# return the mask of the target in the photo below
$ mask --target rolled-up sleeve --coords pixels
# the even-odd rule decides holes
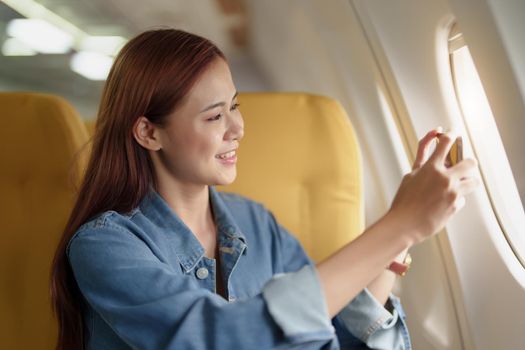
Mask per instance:
[[[388,303],[390,304],[392,313],[382,306],[368,290],[364,289],[348,304],[332,320],[341,349],[381,349],[396,350],[400,349],[407,350],[411,349],[410,339],[403,309],[397,297],[390,295]],[[273,230],[276,230],[285,271],[293,271],[298,269],[298,264],[307,264],[314,266],[313,261],[308,257],[299,243],[286,229],[278,224],[272,215]],[[275,319],[282,319],[283,328],[287,330],[289,318],[282,316]],[[292,286],[290,293],[303,293]],[[318,303],[312,303],[314,308],[318,308]],[[325,297],[319,293],[318,298]],[[311,288],[315,291],[316,287]]]
[[[284,333],[286,337],[300,342],[316,340],[329,339],[334,337],[335,331],[330,321],[325,301],[315,268],[307,265],[297,272],[290,274],[276,276],[264,287],[263,294],[267,302],[269,311]]]
[[[339,312],[334,323],[344,327],[346,331],[350,332],[352,336],[356,337],[370,349],[407,350],[411,348],[410,339],[405,321],[405,315],[398,298],[390,294],[388,302],[391,307],[391,312],[378,302],[368,290],[364,289],[347,305]],[[356,342],[344,338],[350,335],[342,331],[342,334],[338,334],[342,347],[345,348],[344,344]]]
[[[309,266],[301,270],[275,277],[267,283],[260,294],[245,300],[229,302],[208,290],[196,287],[182,271],[175,271],[172,265],[155,256],[146,243],[130,232],[118,226],[106,226],[80,231],[69,243],[68,256],[77,283],[84,297],[89,304],[124,342],[134,349],[262,349],[289,348],[313,349],[330,348],[338,342],[327,315],[326,308],[314,269]]]

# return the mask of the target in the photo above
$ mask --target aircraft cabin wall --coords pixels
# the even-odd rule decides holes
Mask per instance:
[[[524,159],[521,153],[525,146],[521,133],[525,130],[524,85],[524,25],[525,3],[517,1],[451,0],[424,2],[413,0],[390,2],[371,0],[324,2],[309,1],[284,3],[279,1],[250,2],[254,15],[252,53],[273,86],[281,90],[303,90],[333,96],[340,100],[347,110],[360,138],[365,168],[366,216],[369,225],[387,210],[403,174],[410,170],[418,139],[435,126],[456,129],[466,140],[466,154],[484,162],[482,142],[474,137],[475,125],[465,125],[462,108],[456,96],[448,39],[454,23],[463,31],[463,38],[471,53],[485,90],[501,139],[501,152],[506,151],[511,164],[484,164],[481,168],[484,186],[467,199],[467,205],[450,223],[442,234],[413,249],[414,267],[397,288],[409,315],[408,321],[415,349],[525,349],[524,333],[525,291],[523,212]],[[495,173],[506,171],[512,185],[516,180],[517,186],[500,190],[490,183],[506,180],[491,179],[491,166]],[[497,198],[504,191],[508,203]]]

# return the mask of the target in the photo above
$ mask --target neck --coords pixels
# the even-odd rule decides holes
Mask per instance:
[[[206,223],[209,216],[211,219],[211,209],[209,199],[209,187],[206,185],[185,185],[174,183],[168,184],[159,184],[158,192],[171,208],[190,229],[203,227],[203,223]]]
[[[184,223],[191,230],[203,247],[207,257],[212,258],[216,257],[216,238],[217,240],[215,225],[213,218],[209,198],[209,186],[205,185],[192,185],[182,184],[172,181],[167,183],[159,182],[158,191],[161,196]]]

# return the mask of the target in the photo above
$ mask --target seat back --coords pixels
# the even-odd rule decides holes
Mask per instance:
[[[54,349],[57,337],[56,324],[51,312],[49,286],[50,268],[53,256],[73,203],[74,192],[86,162],[86,151],[77,157],[79,151],[87,141],[87,132],[79,117],[72,107],[63,99],[50,95],[30,93],[0,93],[0,139],[2,143],[0,150],[0,220],[2,228],[0,234],[0,336],[2,349]]]
[[[80,152],[88,141],[86,128],[72,107],[61,98],[41,94],[19,93],[0,93],[2,127],[0,133],[3,145],[0,149],[0,218],[2,225],[0,236],[0,334],[3,349],[52,349],[56,341],[56,323],[52,316],[49,297],[49,277],[51,260],[73,203],[74,192],[84,168],[88,152]],[[239,193],[264,203],[284,226],[297,236],[311,257],[318,261],[324,258],[358,235],[363,229],[363,201],[360,154],[356,138],[347,116],[340,104],[329,98],[305,94],[285,93],[246,93],[239,96],[245,123],[245,135],[239,150],[238,177],[232,185],[218,189]]]
[[[238,155],[238,176],[233,184],[218,189],[238,193],[263,203],[274,213],[279,222],[296,236],[311,257],[317,261],[326,257],[358,235],[364,229],[364,215],[361,161],[358,143],[349,119],[341,105],[336,101],[326,97],[297,93],[244,93],[239,96],[240,109],[245,122],[245,137],[241,140]]]

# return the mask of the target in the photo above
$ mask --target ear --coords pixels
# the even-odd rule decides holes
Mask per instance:
[[[149,150],[154,151],[159,151],[162,147],[158,134],[158,126],[152,123],[149,119],[144,116],[140,116],[135,122],[132,130],[134,138],[141,146]]]

